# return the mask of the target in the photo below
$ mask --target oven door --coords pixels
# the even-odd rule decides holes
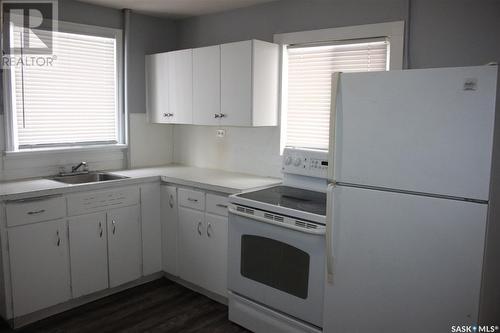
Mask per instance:
[[[230,209],[229,220],[228,272],[228,289],[240,295],[274,309],[319,327],[322,327],[322,313],[324,288],[325,242],[324,235],[290,228],[271,223],[262,222]]]

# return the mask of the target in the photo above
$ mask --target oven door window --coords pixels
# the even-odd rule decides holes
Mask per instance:
[[[310,258],[309,254],[297,248],[290,245],[273,239],[252,235],[242,235],[241,242],[241,275],[250,279],[295,296],[306,299],[308,295],[308,289]]]

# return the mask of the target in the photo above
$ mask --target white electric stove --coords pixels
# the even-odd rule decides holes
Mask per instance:
[[[321,332],[324,286],[325,236],[327,157],[326,152],[315,150],[284,149],[282,168],[284,180],[283,184],[255,191],[230,196],[229,217],[228,284],[229,294],[229,319],[255,332]]]

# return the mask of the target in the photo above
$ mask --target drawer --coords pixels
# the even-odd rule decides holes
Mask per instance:
[[[190,208],[202,211],[205,209],[205,199],[204,192],[200,191],[192,190],[182,188],[178,188],[178,199],[179,205]]]
[[[11,201],[6,203],[6,210],[7,226],[17,226],[37,222],[51,220],[60,218],[66,216],[66,202],[64,197],[60,196],[56,197],[41,197],[16,201]]]
[[[78,215],[115,208],[134,205],[139,203],[140,196],[138,187],[125,187],[121,188],[116,188],[111,190],[94,192],[86,192],[75,194],[68,196],[68,215]]]
[[[206,198],[206,212],[211,213],[223,216],[228,216],[228,197],[226,196],[217,195],[209,193],[207,193]]]

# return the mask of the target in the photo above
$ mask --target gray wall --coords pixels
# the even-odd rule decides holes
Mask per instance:
[[[130,27],[130,41],[128,65],[129,67],[128,76],[128,111],[131,113],[146,113],[145,86],[145,55],[155,53],[173,50],[176,46],[176,27],[173,21],[133,13],[131,16]]]
[[[409,64],[411,68],[418,68],[479,65],[492,61],[500,61],[500,0],[365,0],[283,0],[223,13],[185,19],[178,22],[178,48],[194,47],[253,38],[272,41],[274,33],[278,33],[399,20],[410,22],[409,49]],[[407,7],[411,8],[409,16]]]
[[[128,73],[129,77],[129,100],[128,110],[132,113],[145,113],[145,98],[144,55],[147,54],[172,50],[176,48],[176,30],[174,21],[132,13],[131,17],[130,28],[129,69]],[[59,19],[63,21],[121,29],[123,26],[123,19],[121,10],[114,9],[97,6],[72,0],[59,0]],[[0,102],[0,114],[3,114],[3,104]]]

